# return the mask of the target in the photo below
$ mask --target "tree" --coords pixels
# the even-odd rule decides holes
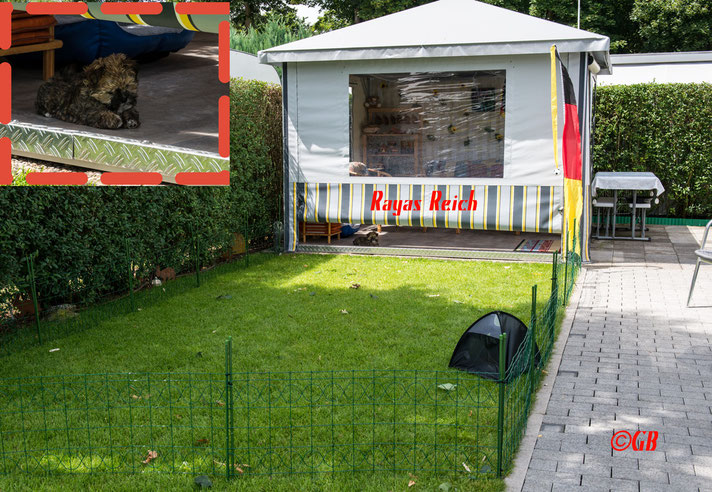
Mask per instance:
[[[631,13],[635,0],[581,0],[581,29],[608,36],[611,40],[611,52],[629,52],[637,47],[637,26],[631,18]],[[578,2],[574,1],[550,0],[531,0],[529,13],[534,16],[574,27],[577,27]]]
[[[432,2],[434,0],[306,0],[307,5],[319,7],[331,18],[347,22],[352,24],[386,15]],[[484,0],[488,3],[525,13],[529,10],[529,0]]]
[[[693,51],[712,50],[712,0],[635,0],[631,18],[636,22],[642,51],[658,52],[667,51]]]
[[[284,0],[232,0],[231,4],[232,20],[238,29],[247,29],[261,25],[266,19],[266,14],[276,14],[288,17],[291,15],[296,19],[296,10],[292,7]]]

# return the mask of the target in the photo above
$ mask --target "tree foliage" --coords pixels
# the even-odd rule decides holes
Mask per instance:
[[[231,49],[257,54],[261,50],[287,43],[308,37],[312,35],[312,29],[307,26],[301,21],[294,21],[293,19],[277,14],[271,14],[265,18],[264,23],[258,28],[253,27],[243,30],[232,29],[230,43]]]
[[[284,0],[233,0],[231,4],[232,20],[234,25],[239,29],[259,28],[267,21],[269,15],[280,15],[296,20],[296,10],[292,7]]]
[[[581,29],[605,35],[611,38],[611,52],[624,53],[648,51],[712,50],[712,0],[582,0],[581,5]],[[321,8],[325,13],[318,32],[323,32],[330,27],[340,27],[386,15],[430,2],[430,0],[305,0],[308,5]],[[576,27],[578,3],[574,0],[482,0],[494,5],[559,23]]]
[[[635,4],[632,10],[632,18],[637,24],[641,51],[646,52],[677,51],[693,51],[712,50],[712,0],[635,0]]]

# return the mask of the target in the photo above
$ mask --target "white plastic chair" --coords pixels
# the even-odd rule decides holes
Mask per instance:
[[[707,224],[703,236],[700,249],[694,251],[697,258],[696,266],[692,280],[687,303],[689,307],[695,285],[699,269],[702,262],[712,264],[712,249],[705,249],[705,244],[710,228],[712,225],[712,219]]]

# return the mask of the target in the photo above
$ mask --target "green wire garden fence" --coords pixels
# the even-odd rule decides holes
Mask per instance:
[[[470,374],[452,370],[352,370],[297,372],[233,372],[232,340],[225,341],[225,373],[114,373],[0,378],[0,472],[5,474],[118,473],[152,472],[221,475],[227,478],[252,476],[313,475],[326,473],[427,472],[492,478],[502,476],[511,468],[545,365],[551,355],[558,326],[582,262],[579,255],[570,250],[563,261],[553,255],[551,295],[539,310],[533,285],[530,329],[508,367],[505,358],[506,335],[500,336],[499,374]]]

